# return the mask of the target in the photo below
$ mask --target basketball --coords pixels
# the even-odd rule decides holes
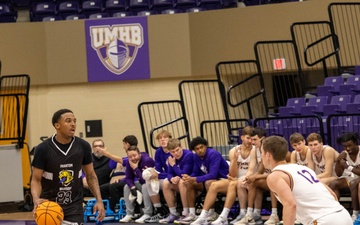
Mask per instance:
[[[35,216],[35,220],[37,224],[38,225],[60,225],[64,217],[63,211],[60,205],[55,202],[51,201],[45,201],[40,204],[36,209]]]

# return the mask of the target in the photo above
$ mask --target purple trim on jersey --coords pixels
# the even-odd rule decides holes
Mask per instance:
[[[155,162],[155,168],[159,173],[158,178],[160,179],[164,179],[167,177],[168,167],[168,157],[172,155],[168,152],[169,153],[165,153],[162,147],[158,147],[155,153],[155,158],[154,156]]]
[[[207,148],[204,158],[200,158],[199,156],[195,154],[194,159],[194,166],[193,171],[191,175],[192,177],[196,177],[196,181],[199,183],[206,182],[204,181],[223,178],[226,178],[228,173],[229,173],[229,166],[225,159],[224,159],[220,153],[213,149],[209,148]]]
[[[142,171],[147,167],[155,167],[155,163],[153,159],[146,153],[141,152],[141,157],[137,168],[134,171],[131,167],[129,162],[126,166],[126,179],[125,177],[126,183],[130,188],[134,186],[135,185],[134,182],[135,182],[137,178],[138,180],[142,185],[143,183],[144,185],[145,181],[142,177]]]
[[[192,153],[192,151],[184,149],[182,157],[180,159],[176,160],[175,164],[172,168],[169,164],[167,177],[169,181],[170,181],[172,177],[176,177],[177,176],[181,177],[182,174],[191,174],[193,169],[194,161],[194,153]]]

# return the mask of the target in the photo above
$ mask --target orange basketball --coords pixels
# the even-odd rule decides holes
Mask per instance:
[[[63,211],[60,205],[55,202],[51,201],[45,201],[40,204],[36,209],[35,216],[35,220],[37,224],[38,225],[60,225],[64,217]]]

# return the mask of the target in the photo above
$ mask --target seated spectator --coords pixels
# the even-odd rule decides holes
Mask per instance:
[[[335,172],[335,163],[339,154],[335,149],[327,145],[323,145],[323,141],[321,135],[317,133],[310,133],[307,138],[307,142],[311,152],[308,156],[308,167],[315,171],[317,178],[323,182],[323,183],[328,184],[334,180],[338,178]]]
[[[123,161],[121,157],[113,155],[106,150],[106,147],[103,140],[101,139],[97,139],[93,141],[92,146],[92,154],[93,164],[96,175],[97,175],[100,188],[101,188],[101,185],[107,184],[110,182],[111,176],[110,176],[117,163],[123,163]],[[83,173],[82,178],[84,189],[84,196],[92,196],[85,178],[85,173],[84,175]]]
[[[112,172],[110,182],[102,185],[100,186],[101,194],[103,199],[108,199],[109,201],[110,209],[114,211],[115,213],[115,207],[117,203],[119,203],[120,198],[123,197],[123,189],[126,183],[124,177],[125,179],[125,172],[126,166],[128,162],[128,158],[127,157],[123,157],[122,159],[123,163],[118,162]],[[132,146],[137,146],[138,142],[137,138],[133,135],[129,135],[123,138],[123,148],[126,152],[129,147]],[[109,155],[112,160],[115,159],[110,155],[108,153],[104,152],[104,155]]]
[[[252,143],[256,149],[256,157],[257,169],[254,174],[251,174],[245,178],[245,185],[249,191],[248,192],[248,207],[246,211],[246,215],[240,213],[238,217],[231,221],[232,224],[262,224],[261,212],[263,196],[263,191],[269,191],[266,181],[267,176],[271,172],[264,169],[263,164],[261,160],[261,151],[260,153],[261,142],[266,136],[266,131],[260,127],[256,127],[251,135]],[[277,199],[270,191],[272,211],[270,217],[265,223],[266,225],[271,224],[277,224],[279,221],[277,210]]]
[[[126,216],[118,222],[127,223],[132,222],[134,218],[135,202],[136,201],[140,204],[142,201],[144,205],[143,211],[143,215],[139,218],[134,221],[137,223],[144,223],[146,219],[150,218],[153,213],[153,209],[150,197],[146,186],[145,181],[142,176],[142,171],[147,168],[151,168],[155,167],[155,163],[153,159],[146,153],[141,153],[137,146],[130,146],[127,151],[128,160],[129,160],[126,166],[126,178],[125,176],[126,184],[124,187],[124,197],[126,208]]]
[[[200,215],[191,225],[195,225],[208,224],[207,216],[208,212],[215,202],[218,193],[226,194],[226,199],[223,210],[220,216],[213,222],[210,224],[228,224],[227,217],[233,204],[234,204],[237,193],[240,201],[241,211],[245,214],[247,197],[247,193],[245,189],[238,192],[238,189],[244,189],[246,188],[242,185],[245,177],[253,173],[256,165],[256,151],[251,141],[251,135],[253,131],[253,127],[248,126],[243,129],[240,137],[243,143],[237,146],[236,146],[229,151],[230,166],[229,170],[228,179],[222,179],[212,182],[206,195],[203,209]]]
[[[162,185],[164,180],[167,176],[168,168],[168,159],[171,155],[167,147],[169,139],[172,138],[172,134],[164,129],[157,134],[156,138],[158,141],[160,146],[156,149],[154,158],[155,160],[155,169],[148,170],[150,173],[148,178],[145,179],[146,183],[151,200],[155,209],[152,217],[145,220],[146,223],[156,223],[160,221],[158,220],[164,219],[167,215],[167,213],[164,206],[161,204],[159,191],[162,189]],[[155,191],[153,187],[156,187]]]
[[[193,169],[194,154],[189,150],[183,149],[179,140],[177,139],[169,139],[167,147],[171,155],[168,158],[168,169],[167,178],[163,181],[162,188],[164,196],[170,212],[169,216],[159,221],[161,223],[172,223],[180,218],[176,208],[176,197],[173,192],[180,193],[180,189],[179,184],[183,173],[184,174],[191,174]],[[189,212],[189,207],[187,202],[186,193],[186,189],[181,191],[181,192],[186,194],[180,195],[181,200],[183,209],[182,216],[187,216]]]
[[[360,180],[359,176],[360,174],[360,162],[359,147],[358,142],[359,138],[357,134],[349,132],[344,134],[336,140],[339,144],[340,142],[344,148],[344,149],[339,155],[336,161],[335,166],[335,171],[338,177],[338,178],[333,181],[329,183],[329,187],[334,191],[338,198],[340,198],[340,190],[346,189],[350,189],[352,204],[353,211],[352,216],[352,220],[355,221],[359,213],[358,187]]]
[[[193,172],[190,174],[183,174],[179,184],[180,190],[186,190],[187,201],[189,206],[189,215],[183,218],[179,222],[182,224],[189,224],[193,222],[196,218],[195,209],[195,200],[197,192],[204,192],[208,190],[211,184],[217,180],[226,178],[229,171],[229,165],[219,152],[213,149],[207,147],[208,144],[205,138],[199,137],[195,137],[190,143],[190,149],[195,152],[194,159],[194,163]],[[181,195],[185,195],[185,193],[180,193]],[[203,217],[207,217],[207,215],[202,215]]]
[[[309,157],[311,153],[308,146],[306,146],[305,139],[300,133],[295,133],[291,135],[290,136],[289,140],[292,147],[294,149],[291,154],[291,163],[294,163],[299,165],[308,166],[308,162],[307,160]]]

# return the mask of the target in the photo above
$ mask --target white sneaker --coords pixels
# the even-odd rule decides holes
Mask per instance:
[[[206,218],[207,221],[213,221],[217,219],[218,215],[214,210],[211,214],[208,214],[208,216]]]
[[[208,225],[209,224],[207,220],[205,219],[207,218],[198,217],[196,220],[189,224],[192,225]]]
[[[230,224],[234,224],[239,221],[244,217],[245,217],[245,214],[239,214],[235,219],[230,222]]]
[[[127,223],[132,222],[133,218],[132,219],[132,215],[126,215],[125,217],[119,220],[119,222],[123,223]]]
[[[295,225],[301,225],[301,222],[296,219],[295,220]],[[356,217],[355,218],[356,220]]]
[[[275,224],[279,223],[279,218],[277,214],[271,214],[269,218],[264,224],[267,225],[277,225]]]
[[[244,217],[240,220],[237,222],[233,224],[235,225],[255,225],[255,221],[253,217],[248,214],[246,214],[245,217]]]
[[[228,221],[227,218],[223,218],[222,216],[219,216],[216,220],[211,223],[211,225],[228,225]]]
[[[135,220],[135,223],[145,223],[145,220],[150,218],[152,216],[145,214],[139,218]]]
[[[189,215],[183,218],[179,221],[181,225],[182,224],[189,224],[191,223],[197,218],[196,215],[195,215],[191,213]]]

